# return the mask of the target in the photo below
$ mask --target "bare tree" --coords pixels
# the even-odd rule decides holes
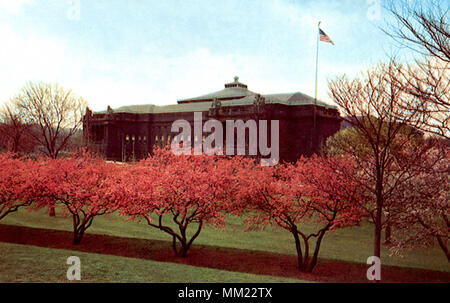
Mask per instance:
[[[71,90],[67,90],[56,84],[48,84],[40,82],[29,82],[23,87],[21,91],[13,100],[14,105],[25,113],[25,122],[37,129],[31,134],[38,143],[43,147],[45,153],[52,158],[56,158],[60,153],[68,144],[71,138],[82,125],[82,119],[83,111],[86,106],[86,102],[80,97],[74,94]]]
[[[8,150],[14,153],[24,150],[31,145],[25,142],[24,138],[27,137],[28,132],[31,127],[25,121],[25,115],[24,111],[19,109],[9,102],[4,104],[0,110],[0,120],[3,124],[0,128],[0,133],[6,145]]]
[[[15,107],[25,113],[25,123],[32,126],[34,131],[30,133],[36,142],[43,147],[43,152],[48,156],[52,158],[57,158],[60,153],[69,144],[71,137],[75,134],[82,124],[83,111],[86,107],[86,103],[83,98],[76,95],[70,90],[66,90],[57,84],[50,84],[39,82],[29,82],[23,87],[18,95],[13,98],[13,103]],[[49,216],[55,216],[55,210],[54,205],[49,205]]]
[[[388,2],[387,8],[394,17],[394,22],[390,23],[385,31],[389,35],[395,39],[401,46],[407,47],[424,55],[430,55],[446,62],[450,62],[450,29],[448,21],[449,16],[450,6],[443,1],[436,0],[420,1],[413,2],[409,1],[400,1],[397,0]]]
[[[421,114],[417,116],[417,126],[423,130],[448,138],[450,134],[449,124],[450,108],[450,29],[448,21],[450,13],[450,6],[441,1],[431,0],[413,3],[409,1],[391,1],[387,7],[395,21],[387,26],[384,31],[402,46],[409,48],[422,55],[415,63],[410,65],[399,75],[401,79],[393,79],[400,88],[412,97],[404,101],[403,108],[407,111],[417,111]]]
[[[340,108],[346,119],[354,128],[359,139],[350,141],[343,145],[348,153],[353,156],[358,167],[359,175],[347,177],[355,179],[367,193],[367,203],[361,206],[366,212],[375,226],[374,235],[374,256],[381,257],[381,239],[382,231],[392,214],[388,213],[393,207],[391,198],[398,185],[410,178],[409,169],[420,161],[430,147],[425,144],[411,144],[414,140],[418,140],[421,136],[414,127],[417,120],[418,111],[409,111],[405,112],[402,106],[404,99],[410,97],[397,86],[392,84],[399,74],[402,67],[394,61],[387,64],[381,64],[375,68],[364,73],[361,77],[350,80],[345,75],[329,82],[330,95]],[[409,146],[407,157],[404,152],[403,146]],[[364,147],[361,146],[360,142],[364,142]]]
[[[420,113],[415,116],[417,127],[427,132],[436,134],[446,138],[450,138],[450,127],[449,123],[450,115],[450,63],[435,58],[429,59],[424,62],[417,62],[413,65],[409,65],[401,70],[393,80],[392,84],[397,86],[410,96],[404,99],[402,105],[404,112],[415,112]]]

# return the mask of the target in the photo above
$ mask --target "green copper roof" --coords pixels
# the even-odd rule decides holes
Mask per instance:
[[[302,93],[296,92],[297,93],[277,94],[263,95],[266,99],[266,103],[278,104],[291,105],[312,105],[317,104],[318,106],[322,106],[328,108],[337,108],[337,106],[329,104],[319,100],[315,103],[315,99],[312,97]]]
[[[211,108],[211,100],[206,102],[196,102],[179,104],[175,104],[160,106],[151,104],[147,105],[133,105],[123,106],[113,110],[114,113],[128,113],[141,114],[186,112],[207,111]],[[279,94],[265,95],[266,100],[266,104],[281,104],[290,106],[303,105],[314,105],[314,98],[308,96],[301,93],[292,93],[290,94]],[[254,101],[254,96],[247,96],[247,97],[229,100],[221,101],[221,106],[223,107],[252,105]],[[318,100],[316,105],[328,108],[337,108],[337,107]],[[107,111],[102,111],[98,114],[105,113]]]
[[[200,100],[211,100],[215,98],[228,98],[232,97],[235,98],[249,96],[255,95],[256,93],[241,87],[235,87],[231,88],[228,88],[208,94],[193,98],[183,99],[178,101],[178,102],[182,102]]]
[[[215,92],[194,98],[179,100],[177,104],[173,104],[161,106],[152,104],[144,105],[133,105],[123,106],[113,110],[114,113],[130,113],[139,114],[189,112],[202,111],[209,111],[213,98],[222,99],[230,99],[228,100],[221,100],[221,107],[253,105],[256,93],[248,90],[246,85],[238,81],[238,77],[235,77],[234,82],[225,84],[225,89]],[[290,106],[303,105],[311,105],[315,104],[314,98],[299,92],[294,93],[276,94],[263,95],[267,104],[281,104]],[[317,99],[317,105],[329,108],[337,108],[336,106],[328,104]],[[108,113],[107,111],[96,112],[100,114]]]
[[[239,82],[239,77],[235,76],[233,82],[228,83],[224,84],[225,88],[219,91],[203,95],[197,97],[178,100],[178,103],[191,102],[200,102],[208,100],[212,100],[215,98],[219,99],[224,98],[236,98],[255,95],[257,93],[248,90],[247,85]]]
[[[208,111],[211,106],[211,102],[194,102],[196,103],[174,104],[167,105],[161,106],[155,105],[149,104],[151,105],[135,105],[123,106],[113,110],[114,113],[134,113],[138,114],[153,113],[164,113],[183,112],[206,111]],[[101,113],[107,113],[105,111]]]

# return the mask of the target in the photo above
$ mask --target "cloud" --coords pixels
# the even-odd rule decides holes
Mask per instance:
[[[183,56],[168,57],[163,54],[153,54],[152,56],[144,54],[137,58],[133,58],[133,62],[128,65],[126,61],[114,65],[111,57],[98,58],[94,60],[102,67],[73,86],[83,95],[95,110],[105,109],[107,105],[114,107],[130,104],[156,104],[160,105],[176,103],[177,100],[202,95],[214,91],[221,90],[225,82],[231,82],[236,74],[240,76],[241,80],[252,86],[260,76],[258,70],[258,65],[265,60],[258,57],[238,57],[230,54],[226,55],[217,55],[204,48],[198,48],[186,52]]]
[[[0,81],[2,84],[2,89],[0,92],[0,102],[12,97],[26,81],[33,80],[40,80],[54,82],[64,78],[66,73],[77,74],[78,65],[72,63],[70,57],[67,56],[65,45],[58,39],[46,36],[29,35],[25,38],[20,35],[7,26],[0,25],[0,36],[2,47],[0,47],[0,66],[2,66],[0,74]]]
[[[0,48],[0,82],[2,86],[0,93],[0,102],[4,102],[18,92],[26,81],[35,81],[56,82],[85,98],[93,110],[103,110],[109,105],[114,108],[131,104],[156,104],[160,105],[176,103],[177,100],[201,95],[222,89],[224,84],[233,80],[236,75],[253,91],[265,94],[300,91],[309,94],[314,93],[314,79],[303,73],[293,73],[292,66],[282,66],[282,58],[272,58],[267,54],[251,55],[215,53],[207,48],[194,48],[179,56],[167,56],[164,51],[156,52],[150,48],[148,52],[144,52],[134,57],[127,56],[119,52],[103,53],[81,48],[73,48],[70,41],[34,32],[27,33],[26,38],[8,27],[0,25],[0,36],[5,47]],[[326,96],[325,88],[321,87],[319,97]]]
[[[114,107],[130,104],[166,104],[175,103],[179,99],[197,96],[222,89],[225,82],[231,81],[236,74],[251,86],[257,84],[256,80],[269,70],[262,68],[264,62],[268,62],[267,58],[255,56],[244,56],[216,54],[205,48],[196,48],[188,51],[183,55],[174,57],[168,56],[163,52],[145,52],[133,57],[117,52],[108,53],[94,52],[90,49],[73,47],[70,41],[36,32],[30,31],[25,34],[20,34],[9,26],[0,24],[0,35],[3,47],[0,48],[0,82],[2,86],[0,93],[0,103],[4,102],[15,95],[27,81],[56,82],[85,98],[93,110],[104,110],[108,104]]]
[[[37,29],[16,27],[0,23],[0,40],[3,47],[0,48],[0,82],[2,86],[0,93],[0,103],[15,95],[26,81],[37,80],[48,82],[56,82],[84,97],[89,103],[92,110],[105,110],[108,104],[114,108],[124,105],[135,104],[173,104],[179,99],[194,97],[222,89],[225,83],[233,80],[236,75],[253,91],[264,94],[300,91],[314,96],[314,78],[315,34],[318,17],[331,26],[328,34],[338,33],[350,25],[348,21],[339,22],[340,13],[323,13],[307,5],[300,8],[288,1],[270,2],[269,10],[272,15],[269,22],[284,22],[287,39],[282,41],[287,43],[278,54],[275,48],[254,53],[250,52],[210,48],[204,45],[193,46],[180,55],[175,56],[163,48],[158,48],[151,44],[136,51],[123,48],[111,48],[106,51],[95,44],[79,43],[68,36],[53,36]],[[319,81],[318,94],[320,99],[327,100],[327,76],[354,70],[353,66],[347,62],[337,63],[334,56],[337,46],[327,54],[325,49],[319,65]],[[288,49],[291,39],[290,34],[299,36],[297,43],[294,47]],[[332,28],[331,24],[341,24]]]

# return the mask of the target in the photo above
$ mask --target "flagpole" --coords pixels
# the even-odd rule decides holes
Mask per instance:
[[[317,34],[316,54],[316,62],[315,81],[315,93],[314,104],[313,123],[314,135],[315,137],[317,133],[316,130],[316,115],[317,97],[317,88],[318,70],[318,63],[319,45],[319,33],[320,23],[321,23],[319,20]]]

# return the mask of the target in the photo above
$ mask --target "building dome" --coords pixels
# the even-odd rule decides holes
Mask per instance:
[[[225,84],[225,88],[235,88],[239,87],[240,88],[247,89],[248,87],[247,85],[240,82],[239,81],[239,77],[237,76],[234,77],[234,82],[228,83]]]

